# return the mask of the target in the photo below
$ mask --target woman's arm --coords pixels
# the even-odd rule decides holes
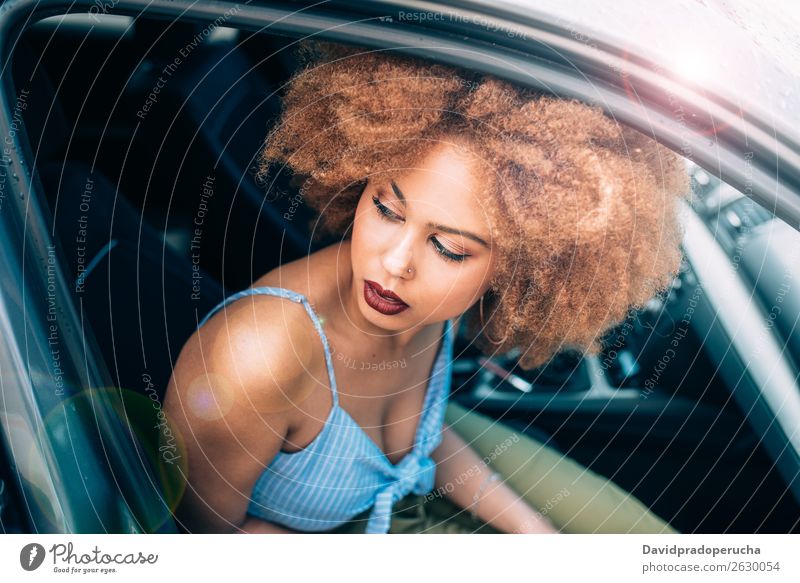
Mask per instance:
[[[242,528],[247,532],[282,532],[282,527],[251,519],[247,513],[254,484],[280,449],[290,429],[293,408],[306,397],[307,375],[317,374],[306,358],[317,357],[316,353],[304,350],[313,331],[302,307],[297,304],[286,306],[270,297],[251,302],[241,300],[215,316],[188,340],[177,361],[166,392],[163,409],[171,429],[169,436],[181,436],[183,464],[175,469],[187,482],[176,515],[184,529],[193,532],[238,533]]]
[[[483,485],[477,504],[477,516],[497,529],[507,533],[558,533],[551,523],[501,480],[484,482],[492,473],[491,469],[448,424],[444,424],[441,443],[431,454],[437,465],[435,481],[435,491],[443,494],[463,509],[470,509],[473,505],[473,497]]]

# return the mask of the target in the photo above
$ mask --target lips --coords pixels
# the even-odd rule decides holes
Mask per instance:
[[[385,315],[394,315],[403,311],[409,307],[399,296],[389,290],[384,290],[380,285],[373,281],[369,280],[365,280],[364,287],[364,298],[368,305],[377,311]]]

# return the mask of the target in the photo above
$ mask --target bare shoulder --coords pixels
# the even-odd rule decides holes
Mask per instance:
[[[173,376],[177,380],[213,375],[217,379],[225,379],[234,394],[262,412],[286,411],[306,399],[313,389],[313,380],[318,372],[314,367],[322,360],[322,347],[312,323],[303,305],[283,298],[265,295],[253,295],[238,299],[219,311],[202,327],[194,333],[181,351]]]

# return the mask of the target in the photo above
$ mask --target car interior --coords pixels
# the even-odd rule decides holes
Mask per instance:
[[[24,113],[26,129],[62,261],[76,282],[74,296],[90,340],[113,385],[149,399],[161,400],[180,348],[206,313],[227,295],[244,288],[268,270],[326,246],[334,240],[312,241],[315,214],[295,197],[299,185],[283,171],[268,185],[255,176],[255,161],[263,140],[280,111],[281,89],[296,68],[292,37],[218,27],[176,65],[174,56],[203,28],[196,24],[104,16],[97,22],[78,14],[45,19],[27,30],[13,66],[18,87],[30,87],[31,100]],[[747,412],[733,396],[748,367],[726,354],[707,293],[717,283],[692,267],[693,245],[672,287],[607,335],[604,353],[590,357],[566,351],[532,372],[517,368],[515,352],[486,358],[459,335],[451,399],[543,441],[632,493],[682,533],[798,533],[800,508]],[[687,161],[692,180],[691,220],[708,226],[721,253],[737,257],[739,274],[765,302],[774,297],[794,259],[787,254],[799,235],[761,207]],[[791,354],[799,355],[797,284],[774,328]],[[126,420],[137,429],[130,447],[157,450],[152,408]],[[162,481],[148,494],[157,500],[169,487],[157,462],[131,471],[150,471]]]

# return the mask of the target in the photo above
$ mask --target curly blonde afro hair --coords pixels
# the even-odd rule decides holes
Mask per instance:
[[[303,201],[319,213],[320,231],[347,237],[367,175],[411,167],[440,142],[466,137],[471,152],[482,166],[483,195],[494,247],[499,254],[496,272],[483,299],[483,322],[477,301],[464,315],[468,336],[484,354],[519,349],[519,366],[527,370],[544,364],[556,353],[567,348],[597,355],[603,335],[667,287],[680,267],[682,230],[678,215],[678,200],[690,192],[682,158],[642,134],[621,126],[595,108],[582,103],[550,97],[493,77],[383,51],[370,51],[320,41],[306,42],[298,53],[303,64],[285,89],[283,114],[267,136],[259,163],[258,177],[266,184],[271,165],[287,166],[300,180]]]

